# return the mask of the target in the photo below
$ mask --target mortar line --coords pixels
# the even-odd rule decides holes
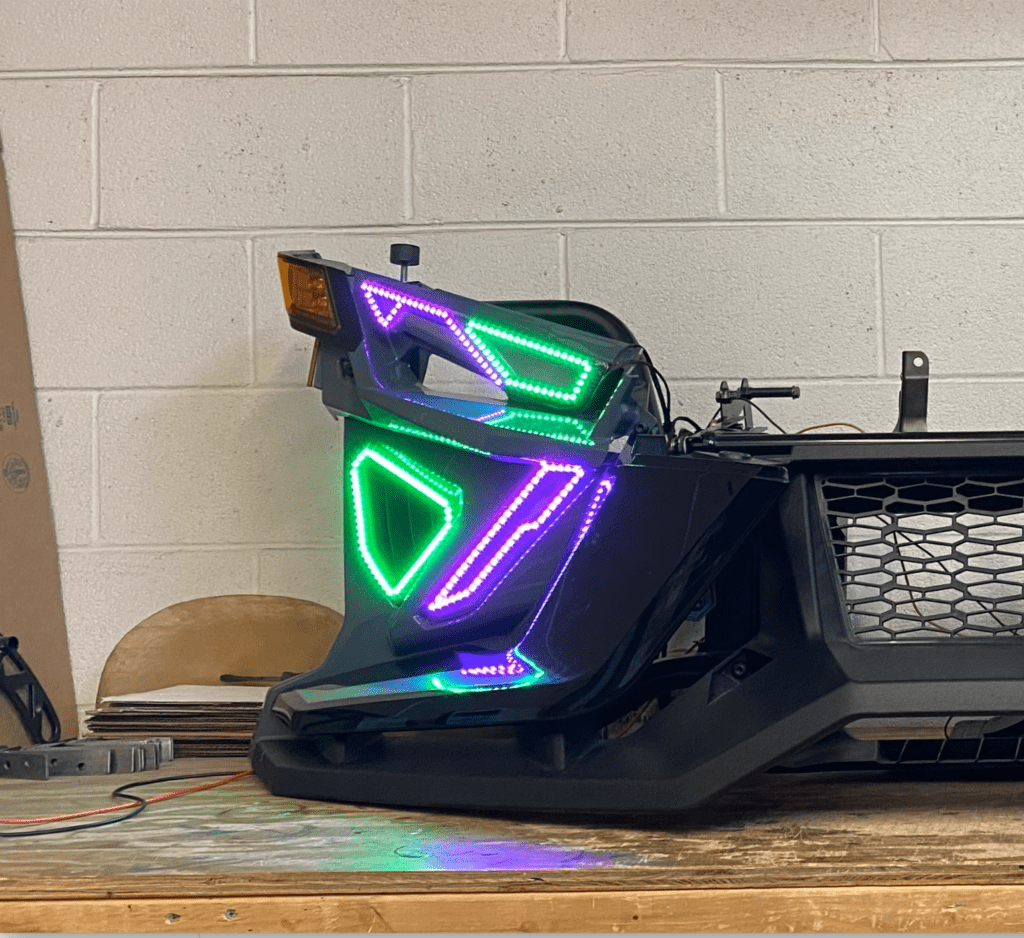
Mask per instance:
[[[787,382],[798,382],[802,385],[815,386],[852,385],[889,386],[899,382],[899,375],[889,374],[881,376],[875,375],[842,375],[834,376],[787,374],[771,374],[759,376],[758,380],[783,380]],[[1024,384],[1024,374],[960,373],[955,375],[931,375],[929,380],[932,384],[957,385],[961,384],[970,385],[982,382],[992,384]],[[673,386],[686,387],[697,387],[721,381],[721,376],[707,376],[700,377],[665,377]]]
[[[872,217],[828,218],[760,218],[732,216],[728,218],[714,217],[697,218],[573,219],[505,221],[457,221],[434,224],[421,222],[335,226],[300,226],[219,228],[77,229],[20,229],[15,236],[19,238],[84,240],[104,239],[119,240],[164,239],[232,239],[304,236],[405,234],[443,232],[528,231],[563,230],[567,225],[574,229],[663,228],[673,229],[742,228],[876,228],[881,225],[887,228],[976,227],[1014,228],[1024,226],[1024,216],[950,217],[919,217],[897,218]]]
[[[100,391],[93,391],[91,399],[91,426],[92,430],[91,453],[91,485],[92,493],[90,542],[94,545],[99,543],[101,539],[100,516],[101,518],[100,506],[101,492],[99,446],[99,407]]]
[[[563,62],[569,62],[568,45],[568,0],[557,0],[556,14],[558,27],[559,49],[559,59]]]
[[[201,553],[221,551],[236,553],[247,551],[280,550],[338,550],[341,546],[340,542],[328,543],[227,543],[221,544],[209,543],[184,544],[180,543],[127,543],[107,544],[92,546],[75,545],[61,548],[61,553],[96,554],[129,551],[135,552],[148,551],[159,553],[179,553],[196,552]]]
[[[256,368],[256,356],[257,352],[256,339],[255,264],[254,238],[249,237],[244,243],[247,263],[247,308],[248,320],[247,327],[249,351],[249,387],[255,386],[257,381]]]
[[[400,79],[402,88],[403,124],[403,220],[410,221],[415,217],[414,192],[415,175],[414,164],[415,157],[412,118],[412,80],[408,76]]]
[[[143,387],[136,386],[103,388],[78,386],[56,387],[37,387],[37,393],[90,392],[106,394],[130,394],[134,397],[141,397],[147,394],[180,396],[183,391],[195,396],[215,395],[219,396],[264,393],[308,392],[304,379],[297,378],[294,383],[286,385],[270,385],[254,387],[221,387],[181,385],[177,386]],[[1024,381],[1024,371],[1002,373],[994,372],[959,372],[954,375],[931,375],[931,382],[966,383],[976,381],[1017,383]],[[881,375],[785,375],[787,379],[807,381],[850,382],[888,380],[897,380],[899,375],[887,374]],[[721,376],[705,375],[696,377],[665,377],[674,382],[721,380]]]
[[[715,127],[717,175],[717,202],[719,214],[725,215],[729,213],[727,175],[726,128],[724,85],[722,71],[716,71],[714,77],[716,106],[715,107]]]
[[[708,60],[556,61],[517,63],[494,63],[362,65],[295,65],[227,66],[220,68],[156,68],[112,69],[20,70],[3,72],[0,81],[27,80],[49,81],[61,79],[78,80],[124,78],[235,78],[320,77],[395,77],[413,75],[434,75],[472,73],[502,73],[548,71],[614,71],[656,69],[754,71],[870,71],[980,69],[1024,69],[1024,59],[875,60],[861,59],[763,61],[753,60]]]
[[[570,296],[569,264],[568,243],[568,233],[564,231],[559,231],[558,236],[559,269],[560,279],[560,287],[561,299],[568,300]]]
[[[255,65],[258,60],[257,25],[257,10],[256,8],[257,0],[249,0],[248,7],[248,55],[250,65]]]
[[[880,10],[880,0],[871,0],[871,10],[870,15],[871,19],[872,39],[872,58],[877,61],[881,60]]]
[[[90,218],[89,224],[91,229],[98,229],[100,218],[100,91],[101,85],[98,81],[93,83],[91,94],[90,108],[91,118],[90,150],[91,164],[91,195]]]
[[[886,351],[885,328],[886,319],[884,294],[882,248],[882,231],[874,232],[876,307],[875,321],[876,329],[876,364],[878,377],[885,376],[887,356]]]

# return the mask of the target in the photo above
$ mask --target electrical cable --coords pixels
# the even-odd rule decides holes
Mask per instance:
[[[832,422],[809,426],[797,431],[797,435],[805,433],[814,430],[835,427],[849,427],[861,433],[868,432],[858,426],[848,422],[842,421],[838,422]]]
[[[758,405],[752,401],[748,401],[749,404],[760,413],[782,434],[787,435],[785,430],[777,423]]]
[[[671,392],[667,381],[662,374],[653,364],[648,353],[644,350],[645,365],[648,369],[657,394],[662,411],[662,425],[663,433],[667,436],[671,436]],[[664,385],[664,394],[663,396],[658,380]]]
[[[618,362],[621,356],[626,352],[632,349],[638,349],[643,355],[635,363],[641,365],[647,369],[659,403],[663,433],[667,436],[671,436],[671,392],[667,380],[655,366],[646,348],[638,343],[631,343],[620,349],[608,366],[609,370],[619,367]],[[664,388],[664,394],[662,390],[662,384]]]
[[[686,421],[694,428],[695,432],[699,433],[703,431],[703,428],[692,418],[688,416],[678,416],[673,419],[671,423],[672,428],[674,431],[675,424],[681,421]]]
[[[0,832],[0,837],[23,837],[72,832],[114,824],[139,815],[150,805],[184,795],[213,789],[253,774],[250,769],[224,778],[224,773],[207,773],[166,777],[133,782],[120,786],[111,793],[111,797],[130,799],[134,804],[119,805],[45,818],[0,819],[0,825],[38,825],[115,812],[128,811],[129,813],[105,820],[42,830]],[[177,790],[147,799],[128,793],[129,789],[166,782],[181,781],[217,777],[219,781]]]

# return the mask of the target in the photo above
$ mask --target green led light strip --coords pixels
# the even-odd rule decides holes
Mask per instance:
[[[475,320],[466,322],[466,331],[495,370],[501,375],[507,389],[511,388],[545,399],[549,402],[563,405],[582,404],[595,370],[595,361],[569,351],[539,342],[527,336],[513,333],[505,329]],[[576,366],[580,371],[571,389],[524,380],[516,375],[505,360],[483,339],[482,334],[511,344],[536,355],[565,365]]]
[[[353,460],[349,471],[352,490],[358,552],[375,581],[390,600],[400,601],[411,587],[417,575],[453,529],[455,521],[462,508],[462,493],[458,486],[442,480],[403,455],[393,450],[383,453],[368,445]],[[389,473],[415,493],[441,509],[444,521],[396,583],[391,581],[377,560],[382,554],[377,540],[385,533],[371,530],[370,520],[373,493],[364,481],[361,469],[368,461]]]
[[[450,446],[473,453],[487,456],[492,454],[456,440],[392,418],[382,425],[387,429],[414,436],[444,445]]]
[[[590,423],[577,418],[510,408],[506,408],[504,412],[485,421],[490,426],[543,436],[554,440],[590,446],[594,445],[590,437],[593,427]]]

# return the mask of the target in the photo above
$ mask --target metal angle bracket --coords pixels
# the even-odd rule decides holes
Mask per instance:
[[[173,760],[173,741],[169,736],[138,740],[77,740],[24,747],[0,747],[0,778],[43,780],[53,777],[131,773],[156,770],[164,763]]]
[[[899,417],[894,432],[901,433],[916,432],[927,433],[927,418],[929,371],[929,363],[927,355],[921,351],[902,351],[901,390],[899,400]]]

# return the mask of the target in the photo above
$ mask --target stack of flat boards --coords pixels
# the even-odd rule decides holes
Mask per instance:
[[[245,756],[268,688],[232,684],[215,686],[182,685],[143,692],[125,694],[103,698],[98,709],[88,712],[86,724],[90,737],[111,739],[168,736],[173,739],[176,757]]]

